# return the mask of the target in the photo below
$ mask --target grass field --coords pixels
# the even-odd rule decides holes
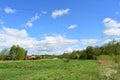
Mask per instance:
[[[101,79],[101,74],[104,70],[105,67],[98,63],[97,61],[93,60],[71,60],[68,62],[64,62],[61,60],[27,60],[29,61],[25,60],[27,61],[0,61],[0,80],[103,80],[104,78],[104,80],[108,80],[108,78],[105,79],[104,77],[104,75]],[[113,78],[112,80],[114,80]]]

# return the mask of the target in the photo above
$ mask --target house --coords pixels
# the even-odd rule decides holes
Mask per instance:
[[[27,58],[25,59],[30,60],[36,60],[38,58],[36,56],[32,56],[30,55],[25,57]]]

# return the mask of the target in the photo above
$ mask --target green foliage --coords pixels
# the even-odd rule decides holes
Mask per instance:
[[[0,60],[5,60],[7,55],[9,54],[8,50],[7,49],[3,49],[0,53]]]
[[[63,60],[62,58],[63,62],[69,62],[69,59],[63,58]]]
[[[13,45],[10,50],[10,58],[13,60],[21,60],[25,59],[26,55],[27,55],[27,51],[24,49],[22,47]]]
[[[120,55],[120,41],[113,40],[113,41],[107,43],[99,47],[88,46],[86,49],[80,51],[78,50],[79,51],[74,51],[71,53],[65,53],[61,55],[62,58],[77,59],[97,59],[98,56],[103,55],[116,56]]]
[[[86,50],[82,50],[82,52],[81,50],[79,54],[81,54],[79,59],[87,59],[87,57]]]
[[[69,56],[70,59],[79,59],[79,56],[78,51],[73,51]]]
[[[58,57],[60,58],[70,58],[70,53],[63,53],[63,54]]]
[[[10,49],[10,53],[9,53],[11,61],[12,60],[16,59],[16,46],[14,44]]]
[[[86,53],[87,59],[94,59],[95,57],[95,51],[93,47],[92,46],[88,46],[86,49]]]
[[[109,55],[101,55],[96,58],[99,60],[114,60],[114,57]]]
[[[101,47],[103,47],[103,54],[110,55],[120,55],[120,41],[113,40],[113,41],[108,42],[110,43],[105,44]]]
[[[116,63],[120,63],[120,55],[116,55],[115,57],[114,55],[114,59]]]

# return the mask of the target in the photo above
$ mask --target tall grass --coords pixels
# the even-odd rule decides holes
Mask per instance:
[[[116,55],[115,57],[114,55],[114,59],[116,63],[120,63],[120,55]]]
[[[109,55],[101,55],[97,57],[98,62],[103,64],[107,64],[114,63],[114,57]]]
[[[119,80],[120,73],[119,75],[118,72],[114,74],[111,74],[111,77],[100,76],[102,75],[100,74],[104,74],[104,71],[106,76],[106,72],[110,72],[108,73],[114,72],[114,70],[120,70],[117,66],[115,66],[109,69],[106,69],[109,67],[105,67],[108,65],[104,65],[106,66],[100,64],[95,60],[70,60],[69,62],[65,62],[62,60],[27,60],[23,61],[1,61],[0,64],[0,80],[110,80],[110,77],[113,80]]]
[[[101,63],[107,64],[108,63],[120,63],[120,55],[101,55],[97,57],[97,60]]]
[[[109,55],[101,55],[97,57],[97,61],[98,59],[99,63],[104,64],[102,65],[104,69],[103,70],[102,72],[101,70],[101,75],[103,76],[100,76],[100,80],[120,80],[119,75],[120,77],[120,55],[115,55],[117,56],[113,55],[111,56]]]
[[[90,60],[72,60],[68,62],[67,63],[61,60],[34,60],[36,61],[31,60],[29,61],[16,61],[0,62],[0,80],[98,80],[99,73],[101,68],[100,67],[98,63],[96,62],[98,61]]]

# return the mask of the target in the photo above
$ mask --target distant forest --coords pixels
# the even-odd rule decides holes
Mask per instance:
[[[64,53],[60,55],[46,55],[48,54],[42,55],[32,55],[37,57],[35,58],[37,59],[49,59],[58,58],[62,59],[60,58],[73,59],[91,59],[93,60],[98,59],[96,58],[102,55],[117,56],[119,56],[120,54],[120,41],[116,40],[112,40],[114,41],[111,41],[99,47],[98,46],[94,47],[93,46],[89,46],[85,49],[83,50],[79,50],[75,51],[75,49],[73,52],[69,53]],[[17,45],[13,45],[9,50],[7,49],[3,49],[0,53],[0,60],[25,60],[27,56],[27,50],[26,50],[18,45],[16,46]]]
[[[99,47],[98,46],[94,47],[92,46],[88,46],[86,49],[82,50],[78,51],[80,50],[74,51],[71,53],[65,53],[60,56],[62,59],[62,57],[72,59],[97,59],[98,56],[104,55],[115,56],[119,56],[120,54],[120,41],[116,40],[112,40],[114,41],[111,41]]]

